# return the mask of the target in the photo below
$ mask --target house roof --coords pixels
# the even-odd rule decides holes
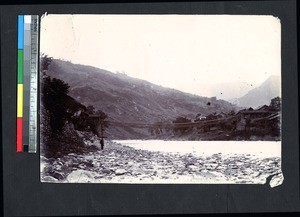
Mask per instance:
[[[269,108],[269,106],[265,105],[263,105],[258,107],[257,106],[256,110],[265,110]]]

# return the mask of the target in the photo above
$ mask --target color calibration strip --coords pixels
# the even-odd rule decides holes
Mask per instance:
[[[37,100],[38,64],[38,16],[34,15],[18,15],[18,55],[17,90],[17,152],[28,152],[35,153],[37,144]]]
[[[18,62],[17,83],[17,152],[22,152],[23,150],[23,73],[23,62],[24,42],[24,16],[20,15],[18,17]]]

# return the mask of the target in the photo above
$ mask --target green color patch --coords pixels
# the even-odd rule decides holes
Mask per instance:
[[[24,62],[23,59],[23,51],[22,49],[18,49],[18,67],[17,78],[18,84],[22,84],[23,82],[23,75],[24,77],[23,72],[24,74],[23,69],[24,69],[23,62]]]

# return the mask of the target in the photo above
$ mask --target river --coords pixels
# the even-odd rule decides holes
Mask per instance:
[[[175,141],[153,140],[113,140],[122,145],[132,147],[136,149],[173,153],[182,154],[193,154],[197,156],[207,156],[220,153],[223,155],[244,155],[246,154],[264,158],[271,157],[281,157],[281,141]]]

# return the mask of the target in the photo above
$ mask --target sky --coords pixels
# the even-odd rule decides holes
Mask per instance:
[[[281,33],[280,20],[274,16],[218,15],[45,15],[41,21],[41,28],[40,51],[54,58],[66,60],[80,64],[89,65],[115,72],[125,73],[130,76],[146,80],[156,84],[203,96],[212,96],[216,95],[220,98],[229,98],[241,96],[250,89],[258,85],[272,75],[281,75]],[[221,95],[216,93],[225,86],[228,91]],[[240,87],[235,86],[240,83]]]

